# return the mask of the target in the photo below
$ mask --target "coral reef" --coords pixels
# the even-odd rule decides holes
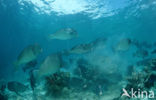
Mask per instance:
[[[154,88],[156,87],[156,72],[155,68],[156,66],[156,62],[155,58],[151,58],[153,59],[148,59],[147,61],[147,59],[140,62],[139,61],[139,65],[143,66],[143,68],[140,72],[136,72],[134,71],[131,76],[127,77],[127,83],[125,87],[126,91],[130,94],[132,87],[134,91],[138,91],[139,88],[139,91],[149,91]],[[125,97],[121,97],[121,96],[115,99],[113,100],[134,100],[131,98]],[[143,98],[139,98],[136,100],[144,100]],[[148,100],[147,98],[146,100]]]
[[[47,90],[46,95],[50,96],[49,95],[56,97],[59,97],[65,95],[67,96],[69,94],[66,93],[66,89],[69,88],[70,74],[67,72],[59,72],[57,73],[53,74],[55,75],[51,75],[47,77],[46,76],[46,80],[45,89]]]

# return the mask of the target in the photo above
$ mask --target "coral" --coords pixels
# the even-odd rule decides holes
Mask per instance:
[[[154,86],[155,88],[156,76],[155,70],[152,70],[152,66],[148,67],[144,67],[142,71],[140,72],[133,72],[131,76],[127,77],[127,83],[125,87],[125,88],[129,94],[132,88],[133,88],[134,91],[138,91],[136,90],[140,89],[140,91],[150,91],[150,88],[151,90]],[[113,100],[131,100],[130,98],[126,97],[119,97],[115,99]],[[152,59],[148,61],[148,65],[149,63],[151,66],[151,62],[152,64],[156,61]]]
[[[46,82],[45,86],[47,93],[45,94],[55,97],[59,97],[60,96],[67,95],[66,90],[65,92],[65,88],[69,88],[69,85],[68,85],[70,78],[70,74],[67,72],[59,72],[57,73],[53,74],[55,75],[51,75],[47,77],[46,78]]]

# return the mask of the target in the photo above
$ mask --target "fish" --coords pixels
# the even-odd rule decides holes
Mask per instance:
[[[21,93],[22,93],[29,89],[29,87],[19,82],[13,81],[9,81],[11,82],[8,82],[7,86],[8,90],[14,92],[18,95],[21,96],[20,92]]]
[[[148,43],[149,42],[143,41],[141,42],[135,39],[134,38],[131,42],[132,44],[138,48],[143,49],[141,48],[146,48],[150,49],[154,46],[153,45]]]
[[[63,28],[65,29],[61,29],[52,34],[51,34],[47,37],[51,40],[52,39],[64,40],[73,39],[71,38],[76,38],[78,35],[77,31],[71,28]]]
[[[116,52],[117,51],[126,51],[130,48],[131,42],[132,41],[128,38],[123,38],[125,39],[121,39],[114,48]]]
[[[51,75],[57,72],[58,70],[59,72],[59,70],[62,66],[62,59],[60,54],[56,53],[52,54],[46,57],[42,62],[38,70],[35,70],[34,73],[37,81],[38,80],[44,78],[46,76]]]
[[[90,52],[93,48],[91,44],[81,44],[77,45],[73,47],[69,50],[68,51],[69,54],[82,54]]]
[[[138,66],[149,66],[150,65],[151,59],[142,59],[144,60],[137,61],[136,64]]]
[[[137,64],[135,65],[140,66],[148,66],[150,68],[154,69],[155,71],[156,67],[156,58],[149,58],[147,59],[148,58],[144,59],[135,63]]]
[[[22,50],[18,56],[17,60],[14,62],[15,69],[16,69],[20,68],[18,67],[24,64],[26,64],[36,59],[41,52],[42,52],[42,48],[37,44],[32,44],[34,45],[29,45]]]
[[[30,69],[34,68],[37,64],[37,60],[35,58],[35,60],[28,62],[23,68],[24,73],[25,72]]]
[[[134,57],[143,58],[147,57],[149,55],[148,51],[143,49],[140,49],[138,50],[134,53],[133,54]]]
[[[104,38],[99,38],[95,40],[88,43],[79,44],[73,47],[69,50],[65,50],[62,54],[66,55],[73,54],[81,54],[88,53],[96,49],[105,47],[106,41],[108,39]]]

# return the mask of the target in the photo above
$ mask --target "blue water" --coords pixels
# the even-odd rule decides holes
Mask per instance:
[[[116,39],[117,40],[123,37],[129,37],[137,40],[141,42],[153,43],[156,42],[156,1],[154,0],[102,0],[43,0],[0,0],[0,79],[9,79],[7,80],[17,79],[17,76],[13,76],[13,68],[14,70],[13,64],[19,54],[27,45],[35,43],[40,44],[44,52],[40,55],[39,60],[41,60],[51,53],[57,52],[62,50],[71,48],[75,45],[82,43],[86,43],[96,39],[96,38],[103,37],[109,38],[109,42],[116,43]],[[47,38],[48,34],[54,33],[58,30],[63,28],[67,28],[69,27],[74,28],[78,33],[78,38],[73,39],[69,40],[48,40]],[[131,61],[131,58],[125,58],[129,61]]]

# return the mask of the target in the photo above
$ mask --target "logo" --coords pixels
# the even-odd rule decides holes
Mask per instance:
[[[121,97],[125,97],[134,98],[154,98],[155,94],[154,96],[154,91],[141,91],[139,88],[136,92],[132,87],[131,90],[128,92],[125,88],[121,89],[123,90],[123,93]]]

